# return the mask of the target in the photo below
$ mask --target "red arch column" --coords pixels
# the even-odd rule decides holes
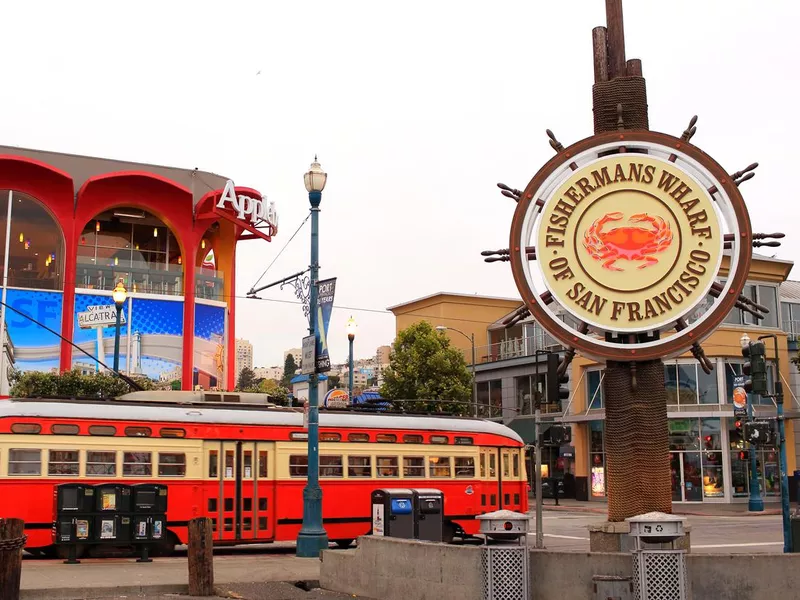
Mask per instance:
[[[80,231],[76,232],[75,222],[72,220],[64,225],[65,250],[64,265],[64,281],[61,328],[61,335],[68,340],[73,340],[74,330],[74,311],[77,281],[77,254],[78,238]],[[59,370],[63,372],[72,370],[73,347],[65,340],[61,340],[60,345]]]
[[[235,270],[236,248],[236,243],[235,239],[231,249],[230,268],[230,279],[228,303],[228,329],[227,333],[228,341],[228,347],[226,375],[227,390],[233,390],[236,386],[236,346],[235,323]],[[238,239],[238,230],[236,236]]]
[[[183,330],[182,378],[182,390],[193,390],[194,354],[195,312],[196,280],[194,270],[194,261],[184,259],[184,297]],[[193,256],[198,252],[195,243],[185,251],[184,256],[188,258]]]

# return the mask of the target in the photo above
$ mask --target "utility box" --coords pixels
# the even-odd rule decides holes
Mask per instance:
[[[372,492],[371,498],[372,510],[372,535],[413,539],[415,532],[415,523],[413,507],[413,492],[409,489],[380,489]]]
[[[95,486],[95,510],[98,512],[108,512],[127,513],[131,511],[131,486],[113,483],[115,484],[103,484]]]
[[[413,489],[414,529],[414,539],[439,542],[443,541],[444,515],[444,496],[442,490],[432,489]]]

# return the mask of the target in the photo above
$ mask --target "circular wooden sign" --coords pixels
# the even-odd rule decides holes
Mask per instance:
[[[516,284],[534,318],[558,340],[590,357],[602,360],[647,360],[678,355],[713,332],[735,305],[749,271],[752,237],[748,212],[738,188],[719,164],[691,144],[664,134],[646,131],[598,134],[561,151],[534,176],[517,205],[511,229],[510,256]]]

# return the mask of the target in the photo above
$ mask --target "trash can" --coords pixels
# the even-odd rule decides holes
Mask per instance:
[[[371,498],[372,510],[372,535],[413,539],[415,532],[415,527],[413,509],[413,492],[409,489],[380,489],[372,492]]]
[[[443,541],[444,515],[444,502],[443,491],[436,489],[412,489],[413,495],[415,539],[439,542]]]

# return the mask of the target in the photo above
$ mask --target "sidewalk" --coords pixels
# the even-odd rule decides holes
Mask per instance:
[[[746,503],[728,504],[706,503],[689,504],[683,503],[673,503],[672,508],[674,514],[690,516],[703,516],[707,517],[722,516],[730,516],[752,517],[781,514],[781,508],[779,503],[767,504],[763,512],[749,512]],[[572,499],[565,499],[559,498],[559,505],[555,506],[555,500],[551,498],[543,498],[543,511],[581,512],[599,514],[607,514],[608,507],[606,501],[579,501]],[[529,506],[530,512],[535,512],[535,498],[529,495]]]

